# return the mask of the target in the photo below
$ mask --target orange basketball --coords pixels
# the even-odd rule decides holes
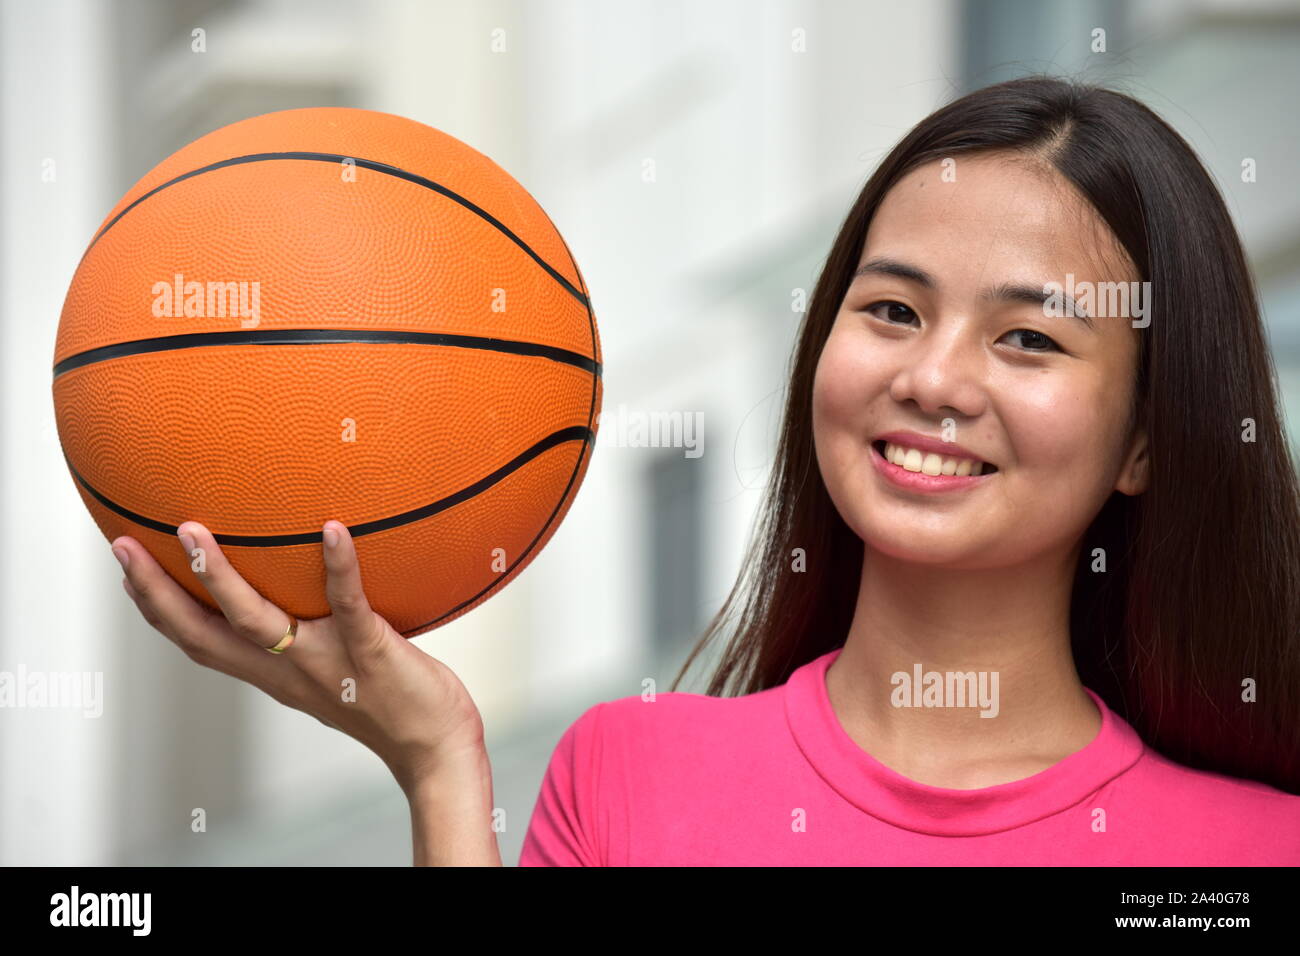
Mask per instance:
[[[314,108],[271,113],[228,125],[184,147],[148,173],[112,209],[84,252],[65,300],[55,346],[53,393],[62,452],[86,506],[107,538],[132,535],[194,596],[215,609],[176,537],[177,525],[193,519],[211,530],[236,569],[268,600],[303,620],[327,615],[320,533],[326,519],[342,521],[353,534],[370,605],[407,637],[447,624],[501,590],[543,549],[572,504],[591,458],[602,394],[600,341],[583,278],[559,232],[529,192],[490,159],[446,133],[398,116],[358,109]]]

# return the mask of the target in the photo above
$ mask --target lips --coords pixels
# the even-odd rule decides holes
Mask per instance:
[[[928,474],[932,476],[956,477],[988,475],[997,472],[996,466],[978,459],[949,454],[944,455],[907,448],[880,440],[871,444],[875,454],[890,464],[902,470],[914,473]]]
[[[916,450],[924,457],[933,454],[942,459],[951,459],[957,462],[968,460],[973,464],[982,463],[981,474],[995,473],[998,469],[994,463],[974,452],[956,443],[910,431],[899,430],[877,435],[871,442],[884,457],[886,444],[892,444],[905,450]]]
[[[933,475],[920,471],[912,471],[888,461],[873,444],[869,454],[873,469],[888,485],[909,495],[942,496],[967,493],[996,479],[996,474]]]

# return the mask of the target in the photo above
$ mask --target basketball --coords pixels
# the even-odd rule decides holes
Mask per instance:
[[[358,109],[312,108],[268,113],[218,129],[176,152],[143,177],[107,214],[77,266],[61,312],[53,364],[53,396],[61,448],[76,489],[105,537],[132,536],[195,598],[215,609],[176,537],[177,525],[192,519],[208,527],[237,571],[268,600],[302,620],[328,615],[321,538],[325,520],[341,520],[353,535],[368,602],[408,638],[455,620],[498,592],[533,560],[554,534],[580,489],[593,450],[602,396],[600,344],[586,284],[563,238],[537,201],[493,160],[446,133],[400,116]]]

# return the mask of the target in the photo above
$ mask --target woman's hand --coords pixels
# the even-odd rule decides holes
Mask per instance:
[[[258,594],[232,567],[207,529],[191,521],[178,527],[179,544],[191,558],[201,548],[204,560],[195,573],[223,613],[213,613],[194,600],[134,538],[115,538],[112,549],[125,569],[124,587],[147,621],[196,662],[252,684],[281,703],[307,713],[362,742],[384,761],[410,799],[439,787],[439,773],[458,776],[466,765],[486,765],[482,719],[466,688],[450,669],[409,642],[370,608],[364,594],[353,540],[344,525],[332,520],[323,526],[323,549],[330,616],[299,622],[296,639],[280,653],[268,653],[286,634],[291,617]],[[345,680],[354,680],[354,695],[345,695]]]

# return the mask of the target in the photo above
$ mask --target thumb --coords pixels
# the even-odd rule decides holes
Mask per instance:
[[[323,548],[326,571],[326,596],[343,642],[356,661],[359,657],[372,656],[380,649],[387,630],[377,626],[376,616],[370,607],[363,590],[358,561],[353,540],[346,526],[337,521],[326,521],[323,530]]]

